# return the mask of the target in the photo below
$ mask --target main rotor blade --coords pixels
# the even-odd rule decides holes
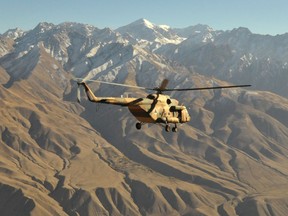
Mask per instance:
[[[93,82],[106,84],[111,85],[120,86],[132,88],[142,89],[146,90],[150,88],[148,88],[142,87],[130,85],[126,84],[114,83],[104,81],[94,80],[87,80],[79,78],[77,78],[73,79],[79,82]]]
[[[164,90],[165,90],[167,85],[168,85],[169,80],[168,79],[164,79],[161,84],[159,88],[159,90],[163,91]]]
[[[157,91],[157,93],[161,93],[166,90],[166,86],[168,85],[169,80],[168,79],[164,79],[159,87],[151,88],[147,88],[145,89],[150,90]]]
[[[187,91],[202,90],[217,89],[233,88],[240,88],[245,87],[249,87],[252,85],[234,85],[230,86],[222,86],[210,87],[206,87],[192,88],[176,89],[164,89],[161,91]]]
[[[167,86],[169,81],[168,79],[164,79],[161,84],[160,87],[152,88],[143,87],[125,84],[115,83],[108,82],[104,81],[94,80],[87,80],[80,78],[73,78],[75,81],[80,82],[93,82],[106,84],[110,85],[127,87],[132,88],[147,90],[151,90],[156,91],[159,93],[166,91],[187,91],[204,90],[219,89],[232,88],[236,88],[249,87],[252,85],[240,85],[222,86],[208,87],[190,88],[170,89],[166,89],[166,85]]]

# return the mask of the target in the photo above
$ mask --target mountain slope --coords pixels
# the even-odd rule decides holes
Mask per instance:
[[[150,87],[158,86],[165,77],[169,79],[169,88],[181,88],[230,84],[211,77],[200,76],[198,69],[183,66],[184,62],[175,62],[155,53],[148,47],[129,41],[126,36],[108,29],[101,30],[91,26],[72,23],[57,25],[43,23],[19,37],[7,39],[9,43],[0,55],[0,111],[1,115],[0,134],[0,172],[0,210],[5,215],[263,215],[286,215],[288,203],[287,187],[288,183],[287,155],[288,125],[288,100],[278,95],[268,92],[239,89],[216,91],[180,92],[172,92],[171,96],[187,106],[192,117],[191,123],[180,126],[178,133],[168,133],[157,125],[144,125],[141,131],[136,130],[135,125],[136,121],[125,107],[92,104],[83,97],[81,105],[75,103],[76,95],[76,84],[71,80],[73,75],[89,78]],[[90,84],[96,95],[115,96],[130,94],[146,96],[147,92],[136,92],[128,88],[119,88],[96,84]],[[212,36],[210,42],[200,40],[217,53],[223,53],[214,61],[219,62],[231,54],[229,46],[207,45],[217,37],[208,29]],[[190,46],[199,46],[189,38],[180,44],[159,44],[170,58],[176,53],[167,51],[172,47],[184,48],[188,51]],[[186,30],[181,33],[185,37],[190,37]],[[144,39],[143,35],[134,39]]]
[[[287,97],[287,86],[285,82],[287,79],[287,46],[288,34],[273,36],[252,34],[247,28],[238,28],[231,31],[213,31],[213,29],[201,27],[187,28],[184,33],[188,35],[190,30],[190,36],[184,41],[177,45],[165,45],[158,49],[155,53],[163,55],[172,60],[180,63],[185,66],[194,70],[203,75],[214,76],[220,79],[235,83],[248,82],[253,85],[253,88],[273,92],[281,95]],[[194,28],[199,29],[197,32]],[[182,32],[177,30],[180,34]]]

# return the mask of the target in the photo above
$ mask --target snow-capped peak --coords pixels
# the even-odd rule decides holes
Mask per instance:
[[[157,25],[152,23],[146,19],[140,19],[136,21],[120,28],[116,29],[119,33],[123,35],[127,35],[135,41],[141,44],[141,47],[148,45],[152,50],[154,50],[160,47],[161,45],[170,43],[174,44],[178,44],[184,40],[184,38],[180,37],[173,32],[169,26],[165,25]]]
[[[18,28],[14,28],[16,29],[11,29],[7,31],[2,35],[5,37],[7,37],[15,40],[16,39],[19,37],[23,36],[24,32],[24,31]]]
[[[53,28],[55,25],[51,23],[43,22],[39,23],[33,30],[35,32],[43,34],[44,33],[52,29],[53,29]]]
[[[171,29],[170,26],[164,24],[162,25],[157,25],[153,23],[146,19],[142,18],[143,19],[140,19],[130,24],[138,25],[142,25],[150,29],[155,29],[160,28],[166,31],[169,31]]]
[[[145,27],[149,29],[154,29],[155,27],[155,25],[146,19],[142,18],[140,19],[139,19],[125,26],[119,28],[119,29],[122,28],[134,28]]]
[[[146,19],[142,19],[145,26],[149,28],[153,29],[155,25]]]

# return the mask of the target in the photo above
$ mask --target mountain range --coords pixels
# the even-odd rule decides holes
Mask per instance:
[[[242,27],[227,31],[214,30],[205,24],[178,29],[163,25],[156,25],[145,19],[141,19],[114,30],[108,28],[102,29],[89,25],[68,22],[57,25],[49,23],[39,23],[34,29],[27,31],[17,29],[9,30],[0,37],[0,111],[1,115],[0,134],[0,209],[2,215],[286,215],[288,203],[288,169],[286,165],[288,161],[288,83],[288,34],[274,36],[254,34]],[[192,118],[191,122],[180,126],[178,133],[168,133],[158,125],[145,125],[139,132],[135,127],[136,121],[124,107],[91,104],[83,97],[81,104],[76,103],[76,85],[72,77],[77,77],[149,87],[158,86],[164,78],[169,79],[168,88],[182,88],[238,84],[252,84],[252,88],[193,92],[172,92],[170,96],[177,99],[187,107]],[[91,87],[97,96],[135,96],[144,97],[148,92],[132,90],[128,88],[107,86],[93,83]]]

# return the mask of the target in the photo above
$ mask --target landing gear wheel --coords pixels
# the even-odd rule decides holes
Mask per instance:
[[[166,132],[169,132],[170,131],[170,127],[171,126],[167,125],[165,127]]]
[[[177,130],[177,127],[173,127],[172,130],[172,132],[177,132],[178,128]]]
[[[142,124],[139,122],[137,122],[136,125],[136,129],[139,130],[141,129]]]

